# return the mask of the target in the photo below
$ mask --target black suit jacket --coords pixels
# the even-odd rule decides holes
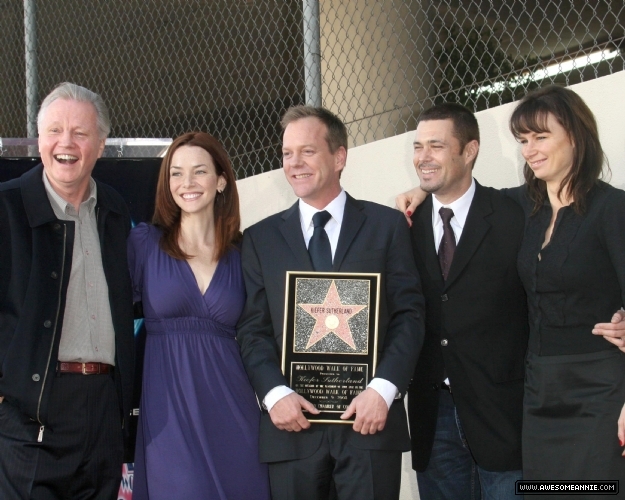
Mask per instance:
[[[424,302],[414,261],[407,224],[399,212],[370,202],[356,200],[348,195],[333,266],[334,272],[377,272],[382,273],[378,330],[379,334],[378,363],[375,376],[391,381],[403,395],[409,383],[423,339],[423,312]],[[302,231],[298,203],[289,208],[258,223],[245,230],[242,247],[242,262],[248,300],[238,325],[238,334],[243,361],[252,384],[260,401],[276,386],[288,384],[281,371],[281,355],[286,271],[313,271]],[[269,462],[305,458],[317,451],[321,441],[323,424],[313,423],[309,429],[297,433],[278,430],[273,424],[267,412],[261,414],[260,443],[261,462]],[[403,400],[397,400],[391,406],[385,428],[382,432],[365,436],[352,432],[349,439],[352,445],[365,449],[408,450],[410,445]]]
[[[413,467],[416,471],[424,471],[428,465],[435,433],[439,397],[444,367],[450,380],[455,404],[471,451],[478,465],[489,471],[521,470],[521,438],[524,362],[528,340],[528,322],[526,296],[517,271],[517,257],[524,231],[524,216],[520,207],[503,193],[476,184],[476,191],[454,257],[447,281],[443,281],[436,251],[432,225],[432,200],[430,195],[413,216],[412,236],[417,266],[421,275],[426,304],[426,335],[423,347],[408,395]]]

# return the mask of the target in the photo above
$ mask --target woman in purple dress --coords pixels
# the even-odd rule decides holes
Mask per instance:
[[[129,240],[129,262],[135,301],[142,301],[147,333],[144,363],[142,392],[136,449],[133,500],[210,499],[230,500],[269,499],[268,471],[258,458],[259,407],[241,361],[234,329],[244,304],[245,293],[238,247],[240,219],[238,197],[234,176],[227,153],[216,139],[205,133],[188,133],[174,140],[163,160],[159,176],[153,225],[141,224],[132,230]]]

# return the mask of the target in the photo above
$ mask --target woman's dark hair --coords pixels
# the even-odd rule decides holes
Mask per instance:
[[[180,247],[179,241],[181,222],[181,209],[175,202],[170,189],[170,169],[173,155],[177,149],[183,146],[193,146],[202,148],[209,153],[214,163],[217,176],[223,176],[227,182],[222,194],[217,194],[214,205],[215,235],[215,259],[219,260],[226,252],[230,248],[238,243],[241,239],[239,201],[234,173],[227,153],[219,141],[209,134],[202,132],[189,132],[175,139],[169,148],[161,164],[156,192],[155,209],[152,222],[163,231],[159,245],[167,254],[176,259],[185,260],[193,257],[186,254]]]
[[[514,111],[510,119],[510,129],[515,138],[519,139],[521,134],[532,132],[539,133],[548,132],[547,123],[548,115],[551,114],[565,130],[574,146],[572,167],[563,180],[557,193],[559,198],[563,193],[572,199],[572,207],[577,214],[585,212],[588,193],[602,174],[605,160],[607,167],[607,161],[599,140],[598,128],[593,114],[581,97],[567,88],[552,85],[537,90],[524,97]],[[524,166],[524,175],[528,188],[529,197],[534,203],[533,213],[537,212],[547,198],[546,182],[538,179],[526,162]]]

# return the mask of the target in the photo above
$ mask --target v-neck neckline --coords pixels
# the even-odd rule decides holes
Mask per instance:
[[[192,268],[187,260],[183,260],[185,266],[192,276],[195,287],[194,287],[203,299],[205,299],[215,279],[220,268],[222,263],[223,257],[218,260],[215,270],[205,291],[203,293],[201,290],[198,283],[197,278]]]

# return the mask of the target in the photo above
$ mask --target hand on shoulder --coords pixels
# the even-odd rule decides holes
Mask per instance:
[[[401,211],[405,216],[409,226],[412,226],[411,216],[419,205],[424,201],[428,194],[419,187],[412,188],[413,189],[400,194],[396,197],[395,201],[397,209]]]

